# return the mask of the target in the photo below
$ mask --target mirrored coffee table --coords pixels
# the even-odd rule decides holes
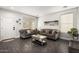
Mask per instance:
[[[36,35],[32,35],[32,42],[39,44],[43,46],[43,45],[47,44],[46,39],[48,37],[38,34]]]

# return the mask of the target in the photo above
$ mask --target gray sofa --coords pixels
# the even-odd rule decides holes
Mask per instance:
[[[48,39],[56,40],[59,39],[60,35],[60,31],[56,29],[43,29],[39,32],[41,33],[39,34],[46,35]]]
[[[31,29],[21,29],[23,30],[19,30],[20,34],[20,38],[27,38],[31,37],[32,34]]]

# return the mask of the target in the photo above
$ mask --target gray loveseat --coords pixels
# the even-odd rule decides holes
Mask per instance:
[[[60,35],[60,31],[56,29],[43,29],[39,32],[41,33],[39,34],[46,35],[48,39],[56,40],[59,39]]]
[[[20,38],[27,38],[31,37],[32,34],[31,29],[23,29],[19,30],[20,34]]]

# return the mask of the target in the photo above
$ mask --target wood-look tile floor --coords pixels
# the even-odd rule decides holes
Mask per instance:
[[[20,39],[20,38],[13,39],[11,40],[9,39],[8,41],[6,40],[6,41],[2,41],[0,42],[0,53],[67,53],[68,52],[68,42],[63,40],[57,40],[57,41],[53,41],[53,40],[46,40],[47,41],[47,45],[41,46],[37,44],[32,43],[32,38],[26,39],[25,40],[24,39]],[[10,41],[9,40],[10,40]]]

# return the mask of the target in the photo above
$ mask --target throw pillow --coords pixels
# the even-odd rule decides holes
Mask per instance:
[[[30,30],[27,30],[27,33],[30,33]]]

